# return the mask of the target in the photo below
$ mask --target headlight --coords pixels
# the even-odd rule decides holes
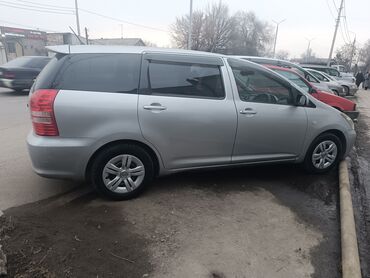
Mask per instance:
[[[355,85],[351,85],[352,90],[353,89],[356,89],[358,87]]]
[[[345,114],[341,112],[340,115],[341,113],[341,115],[347,122],[353,131],[355,128],[354,124],[352,120],[352,119]]]

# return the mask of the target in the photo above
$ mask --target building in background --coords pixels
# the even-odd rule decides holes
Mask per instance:
[[[90,44],[99,45],[118,45],[137,46],[147,46],[141,38],[114,38],[106,39],[102,38],[100,39],[90,39],[89,42]]]
[[[25,29],[10,27],[0,26],[0,42],[3,44],[6,60],[5,62],[21,56],[46,56],[47,52],[45,48],[47,40],[46,32],[35,30]]]
[[[65,33],[47,33],[47,45],[62,45],[66,44],[71,45],[80,45],[82,41],[85,45],[86,44],[86,40],[84,37],[80,36],[79,35],[79,39],[75,34],[67,32]]]

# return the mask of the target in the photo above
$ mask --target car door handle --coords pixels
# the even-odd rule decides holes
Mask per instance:
[[[257,114],[257,111],[256,111],[251,108],[245,108],[245,109],[240,111],[240,114],[253,115]]]
[[[153,104],[143,106],[144,109],[147,110],[162,111],[167,109],[166,107],[161,105],[162,104],[156,103],[151,103]]]

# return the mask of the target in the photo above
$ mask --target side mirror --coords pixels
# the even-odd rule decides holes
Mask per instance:
[[[309,93],[312,94],[317,93],[316,89],[312,88],[311,87]]]
[[[308,100],[307,96],[299,94],[296,99],[296,106],[306,106],[308,101]]]

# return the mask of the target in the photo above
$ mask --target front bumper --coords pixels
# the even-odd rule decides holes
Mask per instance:
[[[347,134],[346,135],[346,152],[344,154],[344,159],[347,156],[352,149],[355,143],[356,135],[356,134],[355,130],[349,130]]]
[[[359,115],[359,111],[343,111],[343,113],[350,117],[353,121],[356,121]]]
[[[63,138],[57,137],[37,136],[32,131],[28,134],[27,141],[27,145],[33,168],[36,173],[41,176],[51,178],[58,178],[80,180],[84,180],[86,167],[90,156],[89,147],[92,144],[91,139],[87,138]]]
[[[10,88],[11,89],[16,90],[29,89],[32,87],[33,81],[32,79],[12,79],[0,78],[0,87]]]
[[[352,97],[353,96],[357,93],[358,89],[357,87],[355,88],[351,88],[349,89],[349,93]]]

